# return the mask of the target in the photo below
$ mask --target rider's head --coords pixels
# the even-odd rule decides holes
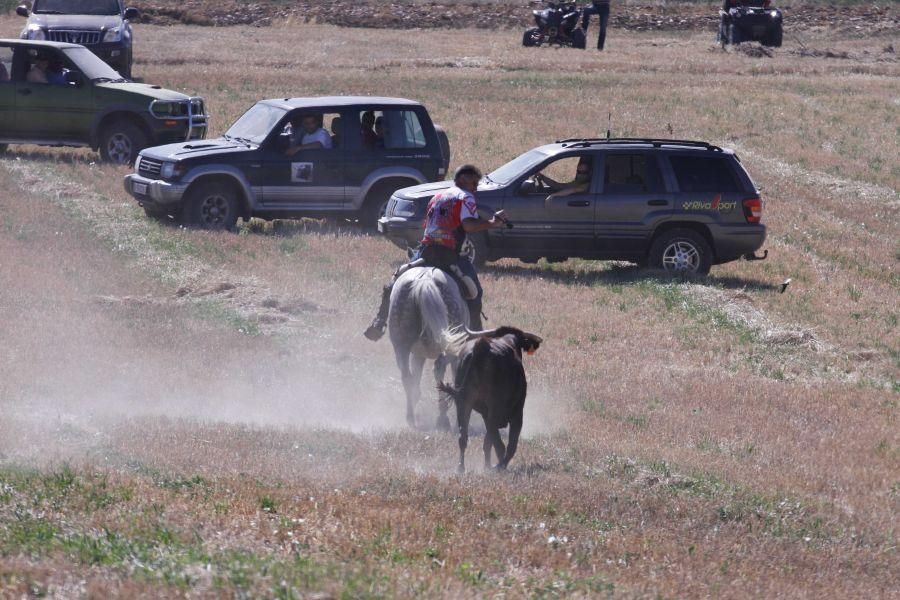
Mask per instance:
[[[477,189],[478,183],[481,179],[482,175],[478,168],[470,164],[461,165],[455,172],[454,177],[454,184],[461,189],[469,192],[473,192]]]

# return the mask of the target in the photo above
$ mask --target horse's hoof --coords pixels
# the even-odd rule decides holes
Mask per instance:
[[[442,415],[438,417],[436,425],[437,429],[442,432],[446,432],[450,431],[451,426],[450,425],[450,421],[447,415]]]

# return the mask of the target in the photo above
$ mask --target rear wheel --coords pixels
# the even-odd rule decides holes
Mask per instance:
[[[147,137],[141,128],[131,122],[124,120],[117,120],[103,128],[100,138],[100,149],[101,157],[104,161],[116,164],[125,165],[133,164],[139,152],[147,146]]]
[[[584,30],[580,28],[576,27],[572,32],[571,36],[572,42],[573,47],[579,49],[586,49],[586,35]]]
[[[532,47],[541,45],[541,36],[540,29],[536,27],[532,27],[525,31],[523,38],[523,46],[528,47]]]
[[[660,268],[671,273],[707,275],[712,265],[712,250],[709,244],[701,234],[693,230],[687,229],[674,229],[663,233],[656,239],[652,245],[648,256],[650,265],[655,268]]]
[[[200,183],[190,190],[184,209],[183,217],[187,224],[198,228],[210,230],[230,230],[235,226],[238,216],[238,195],[234,187],[218,180],[218,182]]]
[[[363,229],[371,231],[377,231],[378,220],[386,213],[387,206],[394,191],[403,187],[409,184],[403,183],[398,184],[384,183],[380,183],[375,185],[368,194],[359,215],[359,223]]]

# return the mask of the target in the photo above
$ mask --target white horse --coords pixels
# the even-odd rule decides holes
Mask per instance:
[[[434,375],[436,384],[442,383],[448,365],[453,366],[452,361],[445,356],[445,350],[452,341],[449,332],[466,326],[469,322],[469,310],[456,281],[448,274],[436,268],[428,267],[414,267],[401,274],[394,284],[391,295],[388,322],[390,339],[394,348],[396,361],[401,373],[407,404],[407,423],[415,428],[415,407],[421,398],[420,382],[426,359],[434,360]],[[440,414],[437,421],[437,428],[449,431],[450,425],[447,413],[451,400],[442,394],[439,403]]]

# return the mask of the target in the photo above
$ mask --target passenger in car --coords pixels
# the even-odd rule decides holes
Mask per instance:
[[[286,151],[287,156],[292,156],[301,150],[332,149],[332,138],[322,126],[323,118],[322,114],[301,114],[291,118],[292,131],[291,136],[291,145]]]
[[[542,173],[538,173],[535,177],[538,182],[548,186],[553,192],[549,194],[546,200],[549,201],[556,198],[589,192],[592,175],[592,161],[590,157],[581,157],[577,165],[574,179],[568,183],[563,183],[557,182]]]
[[[383,116],[380,116],[375,119],[374,126],[374,132],[376,140],[375,147],[381,149],[385,148],[385,139],[386,131],[384,125],[384,120]]]
[[[56,85],[66,85],[65,70],[62,63],[59,59],[54,59],[50,61],[46,72],[47,82]]]
[[[333,119],[331,123],[331,128],[332,136],[331,134],[332,147],[335,148],[339,146],[340,138],[340,133],[342,125],[342,119],[338,116]]]
[[[361,138],[364,147],[371,149],[375,148],[377,141],[377,137],[373,129],[376,119],[375,115],[373,111],[366,111],[362,114],[361,121]]]

